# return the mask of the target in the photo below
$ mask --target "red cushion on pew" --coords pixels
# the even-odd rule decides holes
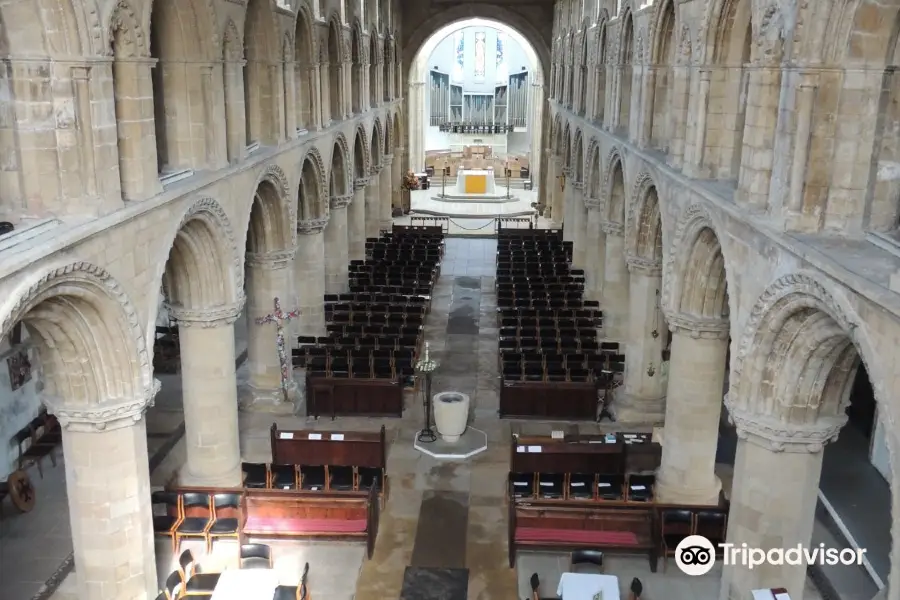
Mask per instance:
[[[520,527],[515,530],[515,542],[565,542],[581,544],[592,544],[612,546],[637,546],[639,541],[635,533],[628,531],[609,531],[569,529],[524,528]]]
[[[270,533],[274,534],[283,533],[295,533],[299,534],[308,533],[358,533],[366,531],[367,523],[365,519],[350,520],[330,519],[310,519],[294,518],[260,517],[251,516],[246,521],[244,527],[246,531],[256,533]]]

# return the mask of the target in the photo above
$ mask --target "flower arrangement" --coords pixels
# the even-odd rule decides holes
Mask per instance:
[[[402,184],[402,190],[419,190],[419,180],[413,172],[412,170],[409,170],[403,179]]]

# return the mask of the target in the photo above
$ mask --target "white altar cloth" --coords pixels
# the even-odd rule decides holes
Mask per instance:
[[[592,600],[598,592],[602,592],[602,600],[620,600],[618,577],[611,575],[590,574],[566,572],[562,574],[556,594],[563,600]]]
[[[486,176],[486,185],[485,194],[496,194],[496,189],[494,171],[491,169],[459,169],[457,173],[457,179],[455,193],[462,195],[467,194],[466,187],[466,176]]]
[[[275,590],[279,584],[279,578],[277,572],[272,569],[226,569],[221,574],[212,596],[212,600],[271,600],[274,596]]]

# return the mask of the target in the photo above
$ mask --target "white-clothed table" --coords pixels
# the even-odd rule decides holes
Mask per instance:
[[[275,570],[269,569],[227,569],[222,572],[212,596],[212,600],[272,600],[279,583],[279,577]]]
[[[567,572],[562,574],[556,594],[563,600],[593,600],[598,593],[602,592],[602,600],[620,600],[618,577],[611,575],[588,574]]]

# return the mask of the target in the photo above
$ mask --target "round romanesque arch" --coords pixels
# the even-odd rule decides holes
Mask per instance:
[[[329,196],[333,197],[346,195],[351,193],[349,177],[350,177],[350,169],[348,164],[349,152],[346,141],[341,133],[336,138],[332,153],[329,187]]]
[[[206,311],[219,307],[230,310],[235,306],[243,303],[243,284],[242,253],[238,250],[235,233],[225,211],[215,199],[204,197],[193,202],[183,214],[174,232],[167,237],[169,243],[164,247],[166,260],[161,260],[162,269],[150,297],[156,297],[161,282],[166,303],[186,315],[191,311]],[[153,305],[150,322],[151,327],[155,322],[157,306]]]
[[[0,337],[6,337],[17,324],[22,323],[37,344],[45,387],[41,397],[51,402],[50,410],[63,422],[88,423],[103,415],[139,418],[159,387],[152,377],[152,361],[138,313],[122,287],[106,270],[91,263],[78,261],[35,270],[10,293],[0,309]]]
[[[588,158],[586,175],[585,179],[588,196],[595,199],[601,199],[602,169],[602,165],[600,161],[599,142],[595,137],[590,140],[587,154]]]
[[[648,172],[641,172],[636,179],[628,209],[624,230],[625,240],[625,252],[627,256],[647,261],[658,263],[663,260],[663,230],[662,217],[657,186]]]
[[[584,182],[584,163],[583,140],[582,130],[577,129],[574,136],[572,155],[571,158],[572,160],[569,166],[572,170],[577,182]]]
[[[365,178],[371,173],[370,154],[368,150],[369,147],[365,128],[361,125],[358,125],[354,141],[354,178]]]
[[[304,159],[301,165],[301,178],[298,192],[299,220],[304,221],[326,218],[328,214],[328,205],[326,197],[326,188],[325,168],[320,155],[315,149],[311,149]]]
[[[296,246],[296,229],[293,225],[297,218],[292,204],[289,200],[291,187],[286,175],[278,165],[270,165],[262,170],[258,179],[246,218],[247,227],[245,247],[248,252],[257,253],[267,253],[287,250]]]
[[[624,163],[619,149],[614,147],[610,152],[607,158],[607,165],[602,189],[607,203],[608,211],[606,217],[607,222],[625,225],[625,210],[627,201],[625,183]]]
[[[181,59],[192,59],[208,61],[219,60],[222,50],[217,29],[218,21],[212,0],[155,0],[144,2],[142,18],[142,29],[146,32],[151,32],[151,23],[158,34],[159,51],[170,60]]]
[[[379,119],[376,118],[373,125],[371,141],[371,160],[370,165],[371,169],[370,174],[375,174],[375,171],[381,168],[382,160],[383,137],[381,124]]]
[[[725,230],[714,219],[706,208],[698,204],[692,204],[681,214],[676,224],[671,247],[665,260],[662,307],[668,314],[684,314],[702,320],[719,321],[730,318],[730,314],[735,314],[734,300],[729,293],[729,265],[718,232]]]

